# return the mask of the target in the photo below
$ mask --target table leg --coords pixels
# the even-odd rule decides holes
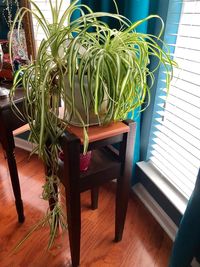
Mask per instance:
[[[124,227],[127,210],[128,204],[129,195],[130,191],[131,184],[130,183],[130,177],[124,176],[123,176],[117,179],[117,185],[116,204],[116,214],[115,233],[115,242],[118,242],[122,240],[122,238]]]
[[[81,218],[80,197],[80,192],[78,192],[78,189],[73,188],[67,189],[69,188],[65,188],[66,192],[66,198],[67,214],[68,230],[69,235],[70,247],[72,263],[72,267],[78,267],[80,263],[80,249],[81,229]]]
[[[5,149],[9,168],[9,169],[11,180],[13,191],[15,198],[15,202],[18,215],[18,221],[21,223],[23,223],[25,219],[24,214],[23,207],[23,203],[21,197],[21,193],[19,181],[17,169],[15,158],[14,148],[10,149]]]
[[[125,221],[128,204],[129,197],[131,186],[132,169],[133,163],[133,149],[135,141],[135,124],[131,121],[126,120],[128,121],[124,122],[129,126],[129,133],[125,133],[123,139],[123,141],[120,147],[120,157],[122,161],[121,175],[122,176],[117,179],[117,184],[116,205],[116,209],[115,230],[115,241],[117,242],[121,240],[122,238]]]
[[[58,191],[58,187],[56,183],[53,184],[54,190],[54,194],[53,192],[49,198],[49,207],[50,211],[53,211],[58,200],[57,197]],[[44,165],[45,169],[45,173],[47,177],[51,177],[53,175],[52,170],[50,163],[47,163]],[[51,143],[49,139],[46,143],[46,145],[48,153],[49,159],[51,156],[51,151],[50,149]],[[56,198],[55,196],[56,193]]]
[[[64,156],[64,179],[66,182],[65,190],[66,196],[67,216],[68,228],[70,247],[72,263],[72,267],[78,267],[80,264],[80,252],[81,230],[81,216],[80,193],[80,178],[79,180],[80,174],[80,140],[75,136],[70,136],[64,140],[63,146]]]
[[[7,158],[10,175],[13,191],[15,199],[15,202],[18,215],[18,220],[21,224],[25,220],[23,208],[23,203],[21,198],[21,194],[18,174],[14,151],[15,147],[14,139],[13,135],[13,131],[22,126],[26,123],[20,119],[16,116],[15,112],[13,112],[11,103],[8,98],[7,100],[0,101],[0,142],[2,145],[3,149],[5,152]],[[16,104],[19,109],[19,110],[23,111],[23,94],[21,91],[21,100],[17,103]],[[18,95],[19,91],[17,94]]]

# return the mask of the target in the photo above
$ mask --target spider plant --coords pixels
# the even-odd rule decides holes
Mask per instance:
[[[172,68],[175,63],[171,60],[167,49],[160,39],[163,29],[162,19],[155,15],[150,16],[142,20],[132,23],[126,18],[120,15],[102,12],[93,12],[88,6],[78,4],[78,0],[71,3],[64,13],[60,13],[63,0],[49,1],[52,15],[52,22],[48,21],[34,1],[29,0],[34,9],[30,10],[23,7],[17,12],[11,34],[17,21],[19,28],[25,15],[29,12],[35,17],[45,36],[38,49],[37,57],[30,65],[22,67],[15,75],[11,92],[12,100],[18,87],[21,82],[24,89],[24,114],[20,114],[30,125],[30,140],[35,143],[36,147],[33,152],[38,152],[39,157],[44,161],[45,165],[50,166],[43,189],[43,197],[47,200],[53,197],[57,204],[49,210],[46,217],[50,225],[50,246],[55,236],[58,220],[65,229],[63,213],[59,205],[59,192],[55,191],[54,184],[59,182],[56,174],[58,169],[59,139],[69,122],[76,116],[82,125],[85,136],[85,153],[88,145],[87,127],[90,123],[90,117],[95,116],[99,125],[125,119],[128,113],[143,105],[148,106],[150,99],[150,88],[154,81],[154,72],[163,63],[166,74],[166,87],[168,88],[172,72]],[[150,19],[157,17],[161,22],[161,30],[159,36],[154,36],[137,32],[136,30],[139,25]],[[100,19],[105,16],[113,18],[120,23],[120,30],[112,29]],[[148,67],[152,56],[157,59],[157,65],[155,69],[150,71]],[[79,92],[83,113],[76,102],[76,93]],[[62,102],[64,111],[62,117],[58,117],[60,101]],[[79,18],[72,20],[72,15],[77,10],[81,13]]]

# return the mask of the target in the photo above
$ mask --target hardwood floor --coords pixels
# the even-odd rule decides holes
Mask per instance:
[[[113,243],[114,231],[114,219],[115,183],[110,183],[100,189],[99,207],[97,211],[93,211],[89,208],[90,202],[90,194],[87,192],[82,194],[82,229],[81,252],[81,266],[88,267],[167,267],[172,244],[171,240],[168,237],[163,231],[159,225],[146,209],[136,196],[132,195],[129,202],[128,212],[125,227],[123,240],[118,243]],[[44,172],[42,164],[34,155],[30,160],[28,152],[16,148],[16,156],[21,185],[22,197],[24,204],[26,220],[21,226],[17,221],[13,195],[6,161],[0,146],[0,254],[0,267],[70,267],[70,256],[68,238],[67,233],[58,235],[55,245],[50,251],[46,251],[46,247],[48,239],[48,228],[45,227],[34,232],[29,239],[25,241],[18,252],[12,253],[12,250],[31,228],[34,225],[44,216],[47,204],[40,198]]]

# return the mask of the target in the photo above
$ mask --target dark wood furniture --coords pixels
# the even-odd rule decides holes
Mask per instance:
[[[15,146],[14,142],[13,131],[22,126],[26,124],[25,122],[19,119],[13,111],[11,107],[10,98],[5,98],[7,99],[0,99],[0,142],[6,154],[11,180],[13,190],[15,198],[15,202],[18,215],[18,220],[21,224],[25,219],[23,209],[23,205],[21,197],[20,187],[17,169],[14,152]],[[15,103],[20,110],[24,109],[23,108],[23,94],[22,89],[18,89],[16,95],[15,99]],[[1,168],[1,163],[0,166]]]
[[[127,209],[129,194],[131,186],[133,151],[135,135],[135,123],[130,120],[127,121],[114,123],[105,127],[94,126],[89,128],[89,150],[92,150],[92,158],[90,168],[85,172],[80,173],[80,154],[83,150],[83,138],[82,129],[75,127],[70,127],[61,139],[61,144],[64,154],[64,161],[60,160],[58,176],[65,187],[66,196],[67,214],[71,255],[73,267],[79,266],[80,258],[81,219],[80,198],[80,193],[90,189],[91,191],[92,208],[95,209],[98,205],[98,187],[109,180],[117,179],[116,206],[115,231],[115,242],[121,241],[123,232],[126,213]],[[119,142],[119,153],[115,153],[110,146]]]

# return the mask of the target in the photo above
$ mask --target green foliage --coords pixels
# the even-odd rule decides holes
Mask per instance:
[[[77,0],[72,3],[62,15],[61,8],[64,0],[56,1],[55,5],[49,0],[52,14],[52,22],[47,21],[40,9],[34,2],[29,0],[35,11],[21,7],[14,21],[13,29],[16,21],[21,21],[28,11],[35,17],[38,23],[43,30],[45,37],[42,41],[38,50],[36,59],[28,66],[24,67],[16,73],[11,94],[13,98],[19,84],[22,83],[24,89],[25,113],[20,115],[28,121],[30,128],[30,140],[37,145],[36,150],[46,165],[51,166],[51,172],[44,187],[44,198],[48,200],[53,195],[58,202],[58,197],[53,188],[52,181],[57,183],[57,177],[59,145],[59,139],[74,113],[78,118],[83,127],[85,138],[85,153],[88,145],[87,127],[89,126],[90,113],[93,112],[99,119],[99,124],[106,124],[111,122],[125,119],[128,113],[141,106],[145,108],[150,102],[150,88],[154,81],[154,72],[162,63],[166,73],[166,87],[168,88],[174,63],[171,59],[166,47],[160,39],[163,29],[163,22],[157,15],[150,16],[140,21],[133,23],[121,15],[101,12],[94,13],[87,5],[79,5]],[[161,31],[158,37],[137,32],[136,28],[145,21],[157,17],[161,22]],[[111,17],[115,20],[119,21],[121,26],[120,30],[109,28],[107,24],[99,19],[105,16]],[[76,107],[75,90],[80,90],[81,100],[85,111],[84,117]],[[149,69],[150,58],[157,58],[157,67],[153,70]],[[52,216],[51,232],[54,238],[57,219]],[[60,100],[64,106],[64,112],[62,117],[58,118]],[[80,13],[80,17],[72,22],[72,15],[77,9]],[[76,78],[79,82],[79,88],[74,87]],[[56,213],[60,210],[56,204]],[[102,115],[102,104],[104,108]],[[69,116],[69,106],[71,112]],[[68,83],[66,88],[66,79]],[[49,243],[52,244],[52,238]]]

